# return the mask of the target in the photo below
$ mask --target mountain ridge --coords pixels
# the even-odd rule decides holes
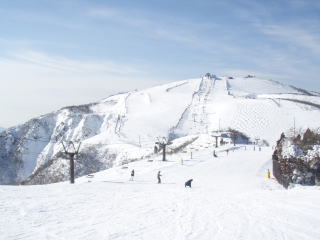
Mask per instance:
[[[26,182],[35,184],[40,183],[47,183],[66,180],[68,176],[68,161],[64,160],[63,151],[61,141],[82,141],[82,147],[76,165],[76,175],[79,176],[98,171],[152,154],[154,143],[158,137],[179,138],[190,135],[209,134],[214,131],[231,128],[241,131],[253,139],[257,137],[268,140],[272,145],[282,132],[289,129],[295,116],[298,127],[316,127],[315,119],[320,118],[320,113],[316,105],[320,104],[320,97],[312,94],[308,91],[273,81],[249,77],[241,78],[207,75],[206,77],[173,82],[138,91],[133,91],[110,96],[97,102],[75,106],[69,106],[53,112],[32,119],[21,125],[8,129],[0,134],[0,167],[0,183]]]

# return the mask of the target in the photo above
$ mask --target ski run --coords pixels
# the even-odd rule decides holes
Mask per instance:
[[[208,136],[203,134],[183,152],[167,156],[168,162],[161,161],[161,156],[147,158],[76,179],[76,183],[72,185],[67,182],[45,185],[21,186],[0,186],[0,238],[8,240],[62,239],[121,239],[136,240],[140,239],[151,240],[210,239],[220,240],[224,239],[273,240],[282,239],[295,240],[320,240],[320,190],[318,186],[312,187],[294,186],[286,190],[274,180],[266,178],[267,169],[272,169],[271,163],[272,147],[262,147],[261,151],[253,151],[253,146],[247,145],[226,145],[215,150],[218,157],[214,159],[212,143],[208,142]],[[184,183],[189,179],[193,179],[192,188],[185,188]],[[161,171],[162,184],[157,184],[157,171]],[[130,182],[130,174],[133,168],[135,172],[134,180]]]
[[[154,144],[158,137],[169,137],[175,141],[183,137],[202,134],[211,134],[220,130],[225,131],[230,128],[245,133],[253,142],[255,139],[266,140],[272,147],[279,138],[281,133],[294,127],[298,130],[302,129],[319,127],[320,110],[320,97],[317,93],[313,93],[277,82],[253,77],[219,77],[212,75],[205,77],[174,82],[142,90],[133,91],[114,95],[90,104],[66,107],[54,112],[32,119],[24,124],[0,131],[0,166],[0,184],[9,184],[26,181],[31,184],[48,183],[66,180],[68,176],[68,163],[60,156],[63,149],[61,141],[76,141],[81,142],[81,153],[78,160],[76,176],[80,176],[122,165],[128,161],[139,159],[153,153]]]

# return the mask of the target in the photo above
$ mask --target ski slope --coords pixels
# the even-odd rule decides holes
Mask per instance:
[[[26,181],[31,184],[48,183],[66,180],[68,173],[66,162],[61,153],[63,149],[61,141],[81,142],[81,154],[76,175],[81,176],[109,168],[153,154],[154,144],[158,138],[166,137],[172,140],[192,135],[211,134],[219,130],[227,130],[231,128],[245,133],[252,141],[256,139],[265,140],[272,146],[279,138],[282,132],[290,131],[295,126],[297,130],[309,128],[318,128],[320,116],[320,96],[305,90],[282,84],[278,82],[251,77],[218,77],[214,76],[174,82],[142,90],[138,90],[114,95],[94,103],[78,106],[71,106],[31,120],[22,125],[7,129],[0,133],[0,164],[0,184],[8,184]]]
[[[241,146],[228,154],[224,150],[234,146],[227,146],[217,149],[218,158],[213,158],[206,136],[202,136],[188,147],[188,152],[168,156],[168,162],[159,161],[160,157],[138,161],[96,173],[92,178],[84,177],[78,178],[74,186],[66,182],[48,185],[34,186],[0,186],[0,239],[12,240],[21,239],[25,240],[42,239],[147,239],[168,239],[172,240],[193,239],[215,239],[220,240],[229,239],[269,239],[312,240],[320,239],[320,205],[320,187],[296,187],[285,190],[273,180],[265,178],[265,174],[271,163],[270,157],[272,152],[271,148],[262,148],[262,151],[253,151],[252,146]],[[194,178],[192,189],[184,188],[184,181]],[[156,184],[156,174],[161,169],[163,184]],[[136,175],[134,181],[129,181],[131,169],[135,169]],[[191,160],[189,150],[194,152]]]

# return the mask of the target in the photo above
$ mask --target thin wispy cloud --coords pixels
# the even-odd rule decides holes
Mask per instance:
[[[223,54],[233,54],[237,55],[241,54],[242,50],[236,43],[232,45],[225,41],[226,36],[223,34],[227,34],[228,30],[223,28],[218,24],[213,22],[196,22],[183,18],[168,16],[157,13],[156,14],[148,13],[134,9],[121,9],[106,7],[105,8],[93,9],[88,9],[88,16],[108,21],[113,21],[127,26],[136,29],[146,36],[153,39],[158,39],[161,41],[166,41],[181,45],[185,47],[187,51],[193,50],[194,51],[198,51],[204,54],[212,54],[217,56]],[[211,36],[213,32],[217,34],[213,37]],[[151,14],[154,17],[150,17]]]
[[[320,9],[320,1],[291,0],[289,1],[274,1],[272,5],[267,2],[262,2],[247,0],[242,2],[238,6],[232,10],[237,17],[246,21],[257,30],[256,31],[268,36],[272,37],[276,40],[289,44],[293,44],[299,47],[309,50],[310,53],[319,54],[320,48],[320,29],[319,31],[320,18],[315,18],[311,16],[307,17],[302,17],[296,13],[300,10],[311,10]],[[288,19],[285,15],[282,17],[278,17],[284,13],[283,7],[287,7],[289,9],[294,9],[293,14],[296,14],[296,17],[291,16]]]
[[[207,40],[202,38],[195,32],[189,27],[187,28],[188,24],[182,23],[186,21],[175,19],[175,24],[169,23],[165,21],[166,17],[158,16],[158,19],[163,19],[163,21],[156,20],[151,18],[145,17],[143,13],[135,10],[123,10],[112,8],[103,8],[99,9],[88,9],[88,15],[92,17],[111,20],[123,24],[142,30],[148,35],[153,37],[182,43],[187,44],[191,44],[202,46],[206,44]]]
[[[280,40],[290,43],[292,43],[309,50],[311,53],[320,54],[320,31],[316,32],[311,32],[305,29],[294,27],[289,26],[273,25],[267,25],[265,26],[261,26],[261,31],[265,34],[273,36],[279,39]]]
[[[289,3],[288,4],[292,7],[297,9],[306,8],[315,8],[320,9],[320,2],[316,0],[311,1],[301,0],[291,0],[287,2]]]
[[[109,61],[99,61],[77,60],[63,56],[52,56],[42,52],[32,51],[15,52],[9,56],[0,58],[0,74],[1,78],[0,99],[0,105],[2,104],[3,114],[11,116],[12,109],[21,109],[15,115],[14,119],[8,118],[2,120],[2,126],[8,126],[20,123],[38,115],[50,112],[67,105],[83,104],[101,99],[117,92],[133,90],[139,88],[147,87],[150,83],[150,79],[146,75],[148,74],[138,68],[125,64],[113,63]],[[11,106],[6,108],[7,103]],[[23,102],[20,101],[23,97]]]
[[[25,51],[12,54],[14,60],[22,63],[26,63],[31,64],[48,69],[50,71],[71,72],[84,73],[88,73],[92,72],[96,73],[99,72],[103,72],[113,74],[118,74],[122,75],[142,73],[142,71],[135,67],[122,64],[113,63],[109,61],[81,61],[64,57],[58,56],[50,56],[46,54],[40,52],[32,51]]]
[[[113,21],[128,25],[135,27],[143,28],[146,27],[153,27],[157,24],[156,23],[150,19],[147,18],[138,13],[134,10],[122,10],[114,8],[106,7],[102,8],[96,9],[94,8],[92,9],[88,9],[87,14],[88,16],[97,18],[113,20]]]

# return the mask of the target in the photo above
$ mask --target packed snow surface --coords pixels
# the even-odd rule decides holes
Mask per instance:
[[[227,146],[216,149],[218,158],[212,158],[212,148],[200,137],[186,152],[168,156],[168,161],[162,163],[159,156],[152,159],[145,159],[96,173],[91,176],[76,179],[76,184],[72,185],[66,182],[57,184],[36,186],[0,186],[0,233],[1,239],[11,240],[22,239],[126,239],[130,240],[141,239],[152,240],[209,239],[243,239],[262,240],[279,239],[316,240],[320,239],[320,187],[296,187],[285,190],[272,179],[265,179],[266,170],[271,167],[271,148],[264,148],[260,151],[254,151],[252,146],[239,146],[232,150],[234,146]],[[184,187],[184,181],[194,178],[192,189]],[[162,184],[157,184],[156,174],[160,169],[162,176]],[[133,181],[129,181],[131,169],[135,170],[136,175]],[[193,151],[192,159],[189,151]],[[226,148],[230,149],[227,155]]]

